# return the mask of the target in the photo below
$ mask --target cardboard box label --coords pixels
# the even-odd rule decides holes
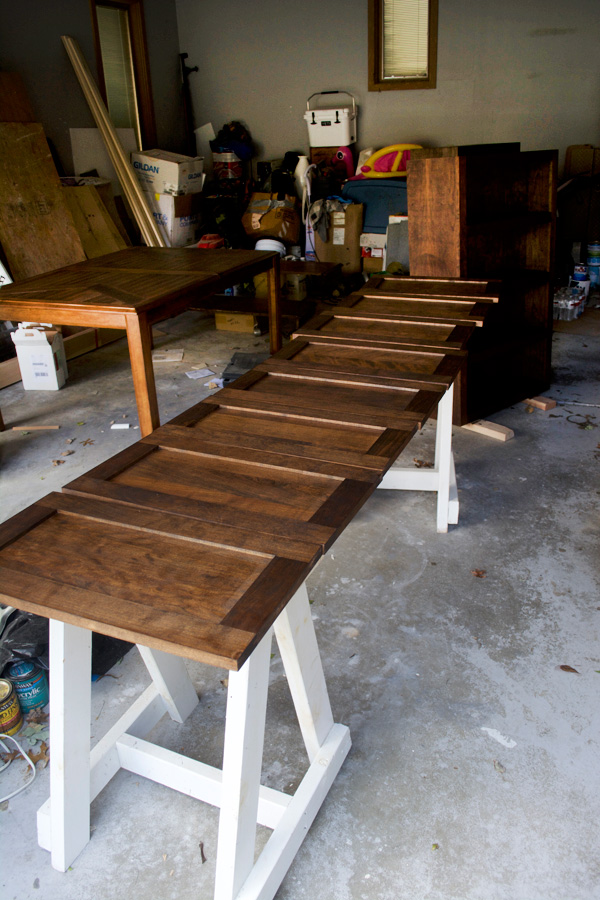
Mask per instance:
[[[332,241],[334,245],[344,245],[345,241],[345,227],[333,227],[333,236]]]
[[[132,152],[131,157],[132,165],[141,187],[145,192],[179,195],[201,192],[204,183],[203,162],[203,157],[190,157],[159,150],[152,150],[144,152]]]

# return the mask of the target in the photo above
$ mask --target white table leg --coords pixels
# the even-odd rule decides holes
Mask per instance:
[[[153,682],[164,701],[167,710],[174,721],[183,723],[199,702],[197,694],[189,677],[184,661],[179,657],[137,644],[140,653]]]
[[[453,400],[453,385],[451,385],[441,399],[438,405],[437,416],[435,450],[435,462],[434,467],[438,474],[437,503],[437,532],[444,533],[448,531],[449,513],[450,470],[452,455],[452,422]]]
[[[437,414],[434,469],[398,467],[392,467],[384,476],[378,487],[382,489],[401,490],[416,490],[435,491],[437,495],[437,532],[447,533],[449,524],[457,524],[459,512],[458,496],[452,448],[452,414],[454,385],[451,385],[439,401]]]
[[[310,761],[312,762],[322,746],[334,723],[310,609],[306,586],[304,582],[276,621],[274,629],[299,723]]]
[[[91,711],[91,631],[50,619],[50,743],[51,749],[50,774],[51,803],[50,807],[52,867],[65,872],[90,839],[90,733]]]
[[[240,670],[229,674],[221,802],[214,900],[233,900],[253,867],[266,712],[272,632],[270,630]]]

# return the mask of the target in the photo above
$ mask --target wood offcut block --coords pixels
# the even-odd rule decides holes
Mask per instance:
[[[556,401],[548,398],[540,397],[535,397],[522,401],[527,405],[531,406],[544,411],[548,411],[555,408],[557,405]]]
[[[465,429],[485,436],[497,440],[506,442],[514,437],[514,431],[507,427],[485,420],[478,420],[461,426]]]

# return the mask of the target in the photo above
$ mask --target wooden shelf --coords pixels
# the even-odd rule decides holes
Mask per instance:
[[[456,398],[455,420],[459,425],[483,417],[549,387],[552,325],[552,298],[556,212],[557,151],[522,152],[499,144],[498,149],[467,147],[424,149],[412,155],[408,168],[408,214],[411,276],[473,278],[500,278],[503,284],[499,309],[474,338],[474,345]]]

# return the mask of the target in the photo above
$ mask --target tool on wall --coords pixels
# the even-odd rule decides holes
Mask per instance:
[[[182,96],[184,120],[185,132],[185,151],[188,156],[196,157],[196,138],[194,128],[193,110],[189,82],[189,75],[194,72],[198,72],[198,66],[191,67],[187,65],[185,61],[188,57],[188,53],[179,53],[182,82]]]

